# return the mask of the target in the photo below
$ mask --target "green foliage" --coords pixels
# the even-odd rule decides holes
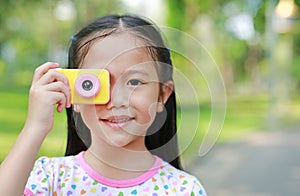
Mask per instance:
[[[119,0],[101,1],[88,0],[84,1],[78,0],[73,1],[57,0],[28,1],[18,0],[6,1],[2,0],[0,8],[0,75],[0,87],[5,87],[8,83],[11,86],[26,86],[30,85],[31,76],[34,69],[41,64],[47,61],[54,61],[59,62],[63,67],[67,61],[67,48],[70,41],[70,37],[82,26],[96,17],[109,13],[118,13],[123,11]],[[67,20],[61,20],[55,15],[57,7],[64,2],[71,2],[71,7],[74,12],[74,17]],[[60,15],[67,13],[64,10]]]
[[[294,58],[291,66],[291,73],[292,79],[294,82],[296,90],[300,91],[300,80],[299,82],[300,74],[300,57],[298,56]],[[297,94],[297,93],[298,92],[294,93]]]
[[[105,0],[101,1],[89,0],[84,1],[80,0],[69,1],[65,0],[43,0],[39,1],[27,0],[11,0],[9,1],[1,0],[0,13],[0,77],[0,86],[5,86],[8,84],[16,86],[26,86],[30,85],[31,76],[34,68],[46,61],[56,61],[64,66],[67,61],[66,51],[70,41],[70,37],[79,30],[82,26],[96,17],[110,13],[128,13],[133,12],[120,0]],[[210,1],[192,0],[169,0],[160,2],[166,6],[166,13],[161,16],[167,19],[165,24],[191,34],[197,38],[200,37],[206,44],[208,35],[201,36],[195,26],[204,18],[210,22],[209,30],[205,25],[200,31],[211,31],[210,35],[215,43],[210,49],[221,71],[224,75],[224,79],[227,87],[232,87],[236,83],[247,81],[251,83],[253,79],[253,74],[264,59],[267,53],[266,38],[266,19],[267,1],[257,0],[249,1],[251,0],[243,1],[235,0],[227,1],[223,0],[219,1],[214,0]],[[241,13],[247,13],[251,15],[256,34],[251,40],[241,40],[226,28],[226,23],[232,16],[236,16]],[[55,15],[55,11],[62,2],[71,2],[75,13],[74,17],[63,21],[58,19]],[[290,34],[294,39],[294,47],[293,52],[296,59],[299,54],[299,49],[300,44],[299,33],[299,19],[293,19],[294,27]],[[167,37],[168,39],[177,41],[179,45],[185,47],[180,37]],[[294,82],[298,83],[300,79],[294,78]],[[274,6],[279,0],[274,0]],[[299,0],[294,2],[299,6]],[[263,81],[266,78],[259,78]]]
[[[0,108],[0,150],[0,164],[8,152],[17,137],[23,126],[25,122],[27,114],[27,110],[28,94],[27,90],[17,90],[7,91],[2,89],[0,92],[0,102],[3,104]],[[53,129],[49,135],[44,142],[39,153],[41,155],[58,156],[62,156],[64,153],[66,142],[66,135],[67,131],[66,124],[66,116],[63,112],[62,114],[55,113],[55,123]]]
[[[254,131],[265,129],[267,125],[266,123],[268,107],[268,99],[265,97],[231,97],[227,107],[227,113],[221,133],[218,139],[218,143],[229,141],[239,138],[244,137],[248,134]],[[0,102],[4,104],[0,108],[0,149],[0,163],[6,155],[11,147],[21,129],[26,119],[27,112],[28,90],[23,89],[8,91],[2,89],[0,92]],[[200,108],[184,104],[181,106],[184,111],[185,119],[190,119],[190,121],[185,124],[194,125],[195,123],[195,119],[194,115],[200,111],[200,116],[198,129],[196,131],[187,126],[179,133],[179,142],[184,150],[184,157],[190,157],[196,155],[209,125],[211,116],[211,108],[209,103],[202,102],[199,107]],[[55,113],[55,122],[54,127],[44,142],[39,155],[56,156],[62,156],[65,150],[67,129],[66,124],[66,116],[63,112],[62,114]],[[298,106],[285,116],[286,123],[295,123],[292,119],[296,120],[299,115],[299,109],[300,104],[299,99],[295,99],[293,104]],[[181,110],[178,111],[178,116],[181,116]],[[180,121],[177,122],[180,126]]]
[[[26,119],[28,95],[27,91],[8,91],[2,90],[0,93],[0,99],[1,103],[5,103],[0,109],[0,125],[1,123],[0,135],[1,141],[0,146],[1,150],[0,155],[0,162],[8,152],[21,129]],[[260,117],[263,116],[264,108],[256,105],[258,107],[249,107],[249,102],[245,104],[241,102],[238,104],[235,103],[228,113],[228,117],[226,120],[224,132],[225,131],[233,135],[237,135],[239,129],[242,130],[248,127],[261,126],[262,122]],[[40,152],[41,155],[56,156],[60,156],[64,153],[66,142],[66,115],[55,113],[55,124],[53,129],[45,141]],[[198,147],[200,141],[205,133],[210,120],[211,110],[209,105],[203,104],[200,105],[201,113],[201,122],[195,138],[191,135],[187,136],[186,134],[193,134],[193,130],[188,127],[184,128],[185,132],[179,133],[186,135],[183,137],[179,137],[182,144],[190,141],[183,141],[187,138],[194,138],[195,141],[193,149],[189,149],[193,151]],[[186,105],[182,105],[188,113],[184,113],[192,120],[189,124],[193,125],[194,115],[196,111],[197,113],[199,108]],[[248,117],[247,109],[256,110],[256,114],[253,111],[250,122],[248,118],[244,118],[244,114]],[[180,110],[178,115],[180,116]]]
[[[185,1],[183,0],[175,0],[177,1],[172,0],[168,0],[167,2],[168,10],[169,10],[167,18],[167,22],[170,27],[176,28],[181,30],[185,29],[186,20],[185,19],[185,11],[186,13],[185,6],[186,8]]]
[[[235,95],[239,92],[236,86],[242,86],[243,92],[247,92],[246,99],[241,98],[235,99],[230,97],[227,115],[221,137],[221,141],[243,135],[250,130],[263,127],[265,123],[266,111],[272,106],[267,97],[268,89],[268,78],[270,78],[270,68],[274,65],[270,65],[270,47],[267,42],[270,37],[266,32],[273,32],[275,39],[275,43],[284,36],[289,36],[293,42],[291,50],[293,60],[289,66],[288,75],[290,79],[288,88],[292,88],[290,98],[299,93],[300,89],[300,25],[299,14],[294,18],[289,19],[294,27],[287,33],[283,35],[269,28],[266,22],[271,13],[267,13],[268,2],[274,2],[274,6],[278,1],[248,0],[244,1],[236,0],[212,0],[208,1],[194,0],[167,0],[161,2],[165,4],[166,12],[160,16],[166,19],[165,25],[179,29],[192,35],[204,43],[218,65],[222,74],[230,96]],[[120,0],[71,0],[75,13],[74,17],[67,20],[59,20],[54,13],[58,6],[64,0],[0,0],[0,90],[0,98],[2,105],[0,109],[0,161],[5,154],[25,122],[27,110],[27,93],[34,69],[46,61],[58,61],[63,67],[67,61],[67,49],[70,42],[70,37],[79,30],[82,26],[96,17],[111,13],[128,13],[133,12]],[[43,147],[41,153],[51,155],[59,155],[63,154],[65,142],[65,115],[56,114],[56,126]],[[246,12],[252,17],[255,34],[251,39],[242,40],[226,28],[226,24],[230,18]],[[205,97],[205,101],[209,100],[209,93],[201,91],[205,86],[204,81],[187,66],[192,62],[182,57],[174,55],[174,61],[192,81],[198,82],[201,90],[197,92],[199,96]],[[209,121],[210,109],[208,105],[202,103],[201,117],[204,121],[195,137],[196,147],[203,136],[205,125]],[[187,47],[180,37],[166,37],[183,47]],[[297,107],[291,107],[294,117],[287,115],[286,119],[297,119]],[[250,96],[253,91],[260,96]],[[296,4],[300,7],[300,0],[295,0]],[[190,107],[191,117],[195,111]],[[292,104],[299,103],[298,98],[296,102],[292,100]],[[279,72],[277,80],[281,80]],[[241,84],[251,84],[246,86]]]

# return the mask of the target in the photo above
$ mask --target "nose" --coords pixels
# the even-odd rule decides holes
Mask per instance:
[[[109,109],[116,108],[128,107],[129,103],[129,99],[127,95],[128,94],[125,89],[122,85],[121,82],[117,82],[113,84],[111,84],[110,93],[110,99],[106,106],[108,110]]]

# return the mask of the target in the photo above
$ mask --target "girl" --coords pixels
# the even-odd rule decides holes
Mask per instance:
[[[176,137],[176,108],[174,88],[172,77],[172,64],[169,51],[165,46],[159,32],[150,22],[135,16],[128,16],[108,15],[94,21],[72,37],[72,41],[69,52],[68,68],[77,69],[107,69],[110,74],[110,101],[105,104],[70,104],[70,89],[66,76],[52,69],[59,68],[58,64],[49,62],[42,65],[36,69],[30,91],[28,115],[25,125],[13,147],[0,168],[0,195],[128,195],[207,195],[199,181],[194,177],[181,170]],[[68,125],[68,139],[66,156],[53,158],[41,157],[34,163],[35,158],[44,139],[53,126],[53,107],[56,103],[58,113],[67,107]]]

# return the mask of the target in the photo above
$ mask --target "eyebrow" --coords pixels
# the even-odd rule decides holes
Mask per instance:
[[[126,71],[125,74],[126,75],[132,75],[136,74],[146,76],[144,77],[149,77],[150,76],[149,73],[143,70],[139,69],[130,69]]]

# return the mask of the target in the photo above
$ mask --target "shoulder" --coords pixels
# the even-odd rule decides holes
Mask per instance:
[[[37,159],[26,184],[25,191],[24,193],[30,193],[36,195],[44,193],[48,193],[59,185],[60,181],[71,174],[79,168],[78,163],[76,159],[77,156],[55,157],[41,157]]]
[[[30,177],[37,178],[45,177],[49,180],[55,180],[60,177],[65,176],[69,173],[73,173],[76,169],[76,171],[81,170],[81,166],[78,162],[78,157],[80,154],[78,155],[69,156],[61,157],[46,157],[44,156],[37,159],[33,168],[31,172]]]
[[[79,165],[76,159],[77,156],[56,157],[46,157],[44,156],[37,159],[31,172],[29,180],[30,179],[43,179],[49,181],[53,180],[63,172],[64,173],[69,172],[73,172],[74,169],[78,169]]]
[[[47,157],[43,156],[43,157],[38,158],[35,163],[33,169],[30,176],[39,175],[43,173],[48,174],[53,174],[59,171],[65,170],[69,168],[73,168],[77,163],[76,158],[76,156],[57,157]]]
[[[34,168],[36,167],[49,168],[53,168],[59,167],[61,168],[66,167],[71,165],[76,164],[76,156],[57,157],[47,157],[43,156],[43,157],[38,158],[35,163]]]
[[[195,195],[206,196],[206,193],[204,188],[198,179],[198,178],[182,170],[176,168],[168,163],[164,161],[163,161],[159,170],[159,174],[160,178],[165,178],[163,181],[167,180],[169,185],[173,188],[173,192],[178,192],[184,194],[182,193],[187,193],[190,195]]]
[[[161,176],[167,176],[169,180],[170,179],[175,179],[186,183],[187,182],[194,182],[199,180],[194,176],[190,174],[185,171],[178,169],[168,163],[164,161],[163,161],[159,170],[160,177]]]

